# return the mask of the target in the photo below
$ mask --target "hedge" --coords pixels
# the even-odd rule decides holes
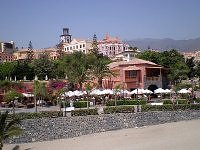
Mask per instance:
[[[116,102],[117,106],[122,105],[145,105],[147,103],[146,100],[116,100]],[[106,102],[106,106],[115,106],[115,100],[111,100]]]
[[[171,111],[186,110],[200,110],[200,104],[185,104],[173,105],[167,104],[169,105],[143,105],[141,106],[141,110],[142,112],[155,111]]]
[[[61,117],[63,116],[63,113],[59,111],[42,111],[44,112],[30,113],[26,113],[22,112],[24,113],[9,114],[10,119],[12,117],[16,117],[21,119],[22,120],[27,119],[31,119],[42,118],[46,117],[50,118]]]
[[[95,109],[86,109],[72,110],[71,112],[71,116],[81,116],[94,115],[98,115],[98,113],[97,108],[93,108]]]
[[[129,106],[125,105],[127,106],[109,106],[104,108],[104,112],[105,114],[120,113],[134,113],[134,106]]]
[[[78,102],[74,102],[73,105],[75,108],[86,108],[87,106],[87,102],[89,106],[89,102],[87,101],[76,101]]]

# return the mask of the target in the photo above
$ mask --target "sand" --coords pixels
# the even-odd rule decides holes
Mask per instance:
[[[21,150],[80,150],[200,150],[200,141],[199,143],[200,136],[200,120],[192,120],[190,121],[185,121],[170,123],[139,128],[135,128],[119,130],[105,132],[88,135],[84,135],[79,137],[49,141],[29,143],[19,144]],[[7,144],[4,146],[4,150],[10,150],[17,145]]]

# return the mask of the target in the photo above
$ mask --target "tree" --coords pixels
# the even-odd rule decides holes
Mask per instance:
[[[48,78],[55,78],[55,71],[54,73],[55,68],[54,63],[50,60],[48,58],[48,54],[46,53],[42,53],[44,54],[40,55],[40,59],[38,59],[33,62],[33,66],[35,75],[37,75],[39,79],[45,79],[45,76],[48,75]]]
[[[8,80],[11,76],[12,78],[13,71],[14,73],[15,66],[14,62],[4,62],[6,63],[1,63],[0,66],[0,80],[5,80],[7,78]]]
[[[48,94],[44,81],[43,83],[37,80],[35,80],[34,83],[34,89],[33,94],[34,92],[35,105],[35,109],[37,113],[37,104],[38,100],[42,100],[46,98],[48,95]]]
[[[0,150],[2,150],[4,143],[5,140],[11,137],[20,135],[22,132],[22,130],[19,125],[20,125],[20,121],[21,122],[19,118],[14,118],[10,119],[12,120],[8,119],[8,111],[4,112],[6,113],[1,113],[0,111]]]
[[[10,102],[16,99],[20,99],[23,98],[23,95],[20,93],[14,90],[12,90],[8,91],[4,96],[4,100],[7,102]]]
[[[195,68],[195,66],[194,57],[186,59],[186,64],[190,70],[188,73],[188,76],[190,79],[194,77],[196,73]]]
[[[81,52],[75,52],[71,54],[66,56],[63,58],[63,62],[65,67],[65,72],[68,78],[68,81],[71,83],[75,84],[79,84],[80,90],[82,90],[82,84],[88,80],[89,80],[89,70],[90,66],[87,55]]]
[[[148,51],[145,51],[141,53],[138,54],[137,57],[138,58],[150,61],[155,63],[158,64],[160,63],[160,54],[161,56],[160,52],[151,51],[147,50]]]
[[[95,33],[93,37],[92,47],[91,51],[92,53],[97,55],[99,53],[98,50],[98,46],[97,37]]]
[[[101,54],[96,54],[98,55],[93,54],[93,63],[91,63],[92,65],[90,71],[91,69],[91,73],[93,76],[93,78],[96,78],[98,82],[98,88],[102,88],[102,79],[105,77],[114,75],[114,73],[109,69],[108,64],[112,62],[111,61],[109,57],[105,56],[104,56]]]
[[[26,61],[29,63],[33,60],[34,56],[33,48],[32,43],[30,40],[27,53]]]

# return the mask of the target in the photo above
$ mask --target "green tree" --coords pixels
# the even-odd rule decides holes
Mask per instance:
[[[188,73],[188,76],[190,79],[194,77],[196,73],[195,66],[194,57],[186,59],[186,64],[190,70]]]
[[[157,52],[148,50],[146,51],[145,51],[141,53],[138,54],[137,57],[138,58],[150,61],[155,63],[158,64],[160,63],[160,54],[161,56],[160,52]]]
[[[20,99],[23,98],[23,95],[20,93],[14,90],[12,90],[8,91],[4,96],[4,100],[7,102],[10,102],[16,99]]]
[[[12,120],[8,119],[8,111],[4,113],[1,113],[0,111],[0,150],[2,150],[3,149],[4,141],[9,138],[11,137],[20,135],[22,132],[22,130],[19,125],[20,125],[20,121],[21,122],[19,118],[14,118],[10,119]]]
[[[33,80],[34,76],[34,70],[32,64],[26,61],[17,61],[15,65],[15,68],[13,73],[13,77],[17,76],[16,77],[16,79],[19,80],[23,80],[25,75],[26,77],[26,79],[31,80]]]
[[[44,82],[41,82],[37,80],[35,80],[34,83],[34,90],[33,90],[35,102],[35,109],[37,113],[37,104],[38,100],[41,101],[39,100],[44,100],[48,95],[47,89]]]
[[[63,63],[65,67],[65,72],[68,78],[68,81],[71,83],[75,84],[79,84],[80,88],[80,90],[82,90],[82,86],[84,82],[86,82],[89,78],[89,74],[88,69],[89,71],[90,66],[87,55],[81,52],[75,52],[71,54],[64,57],[63,58]]]
[[[93,60],[92,58],[93,63],[90,64],[92,64],[91,67],[91,73],[93,76],[93,78],[97,79],[98,83],[98,88],[102,88],[102,79],[105,77],[112,76],[115,74],[109,69],[108,64],[112,63],[111,62],[111,59],[106,56],[104,56],[101,54],[93,54]]]
[[[34,60],[33,65],[35,75],[37,75],[39,79],[44,80],[46,75],[49,77],[47,78],[55,78],[55,74],[57,73],[54,72],[55,68],[53,61],[49,60],[48,55],[49,54],[45,53],[41,55],[40,54],[40,59]]]
[[[12,75],[14,71],[15,67],[15,63],[13,62],[4,62],[6,63],[1,63],[0,66],[0,80],[5,80],[7,78],[8,80],[11,76],[12,78]]]

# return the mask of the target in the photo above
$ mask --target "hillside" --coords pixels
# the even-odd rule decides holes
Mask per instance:
[[[148,49],[148,47],[152,49],[159,50],[164,51],[162,50],[176,49],[182,51],[189,51],[200,50],[200,38],[184,40],[176,40],[165,38],[167,39],[155,39],[148,38],[144,39],[139,39],[127,41],[123,41],[133,47],[138,47],[140,49],[144,50]]]

